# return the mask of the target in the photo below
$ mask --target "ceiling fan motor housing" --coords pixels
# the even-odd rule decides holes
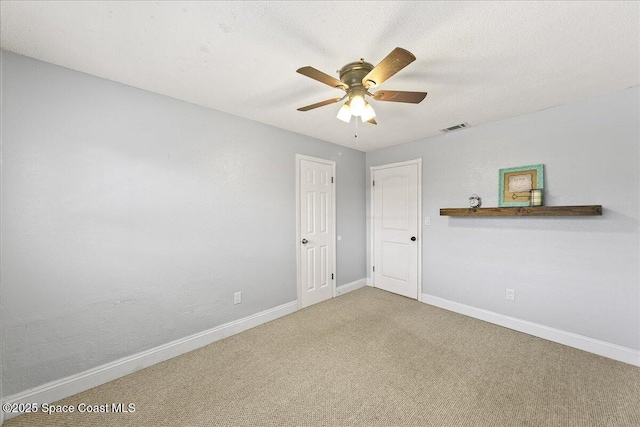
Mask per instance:
[[[350,63],[341,68],[340,73],[340,81],[348,85],[347,93],[348,93],[350,99],[354,96],[359,95],[364,98],[367,88],[362,83],[363,78],[375,67],[371,64],[366,62],[360,61]]]

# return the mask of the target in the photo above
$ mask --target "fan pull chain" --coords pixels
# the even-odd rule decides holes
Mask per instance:
[[[356,147],[358,147],[358,117],[356,117],[355,120],[355,133],[354,137],[356,142]]]

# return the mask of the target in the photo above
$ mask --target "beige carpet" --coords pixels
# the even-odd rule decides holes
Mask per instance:
[[[31,426],[422,426],[640,426],[640,368],[601,357],[430,306],[372,288],[364,288],[285,317],[58,402],[71,405],[88,404],[135,403],[134,414],[31,414],[18,417],[6,422],[6,427]]]

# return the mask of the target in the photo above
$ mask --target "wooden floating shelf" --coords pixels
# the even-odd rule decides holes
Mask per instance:
[[[440,209],[440,216],[477,217],[508,216],[602,216],[602,205],[587,205],[585,206],[535,206],[513,207],[477,208],[444,208]]]

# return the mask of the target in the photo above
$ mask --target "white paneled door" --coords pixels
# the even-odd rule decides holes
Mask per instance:
[[[335,162],[297,155],[298,169],[299,250],[299,307],[303,308],[333,297],[335,288],[335,253],[334,174]]]
[[[414,161],[400,164],[381,166],[372,168],[373,218],[373,244],[374,248],[373,261],[373,275],[375,287],[415,299],[419,299],[419,283],[420,229],[419,182],[421,161]]]

